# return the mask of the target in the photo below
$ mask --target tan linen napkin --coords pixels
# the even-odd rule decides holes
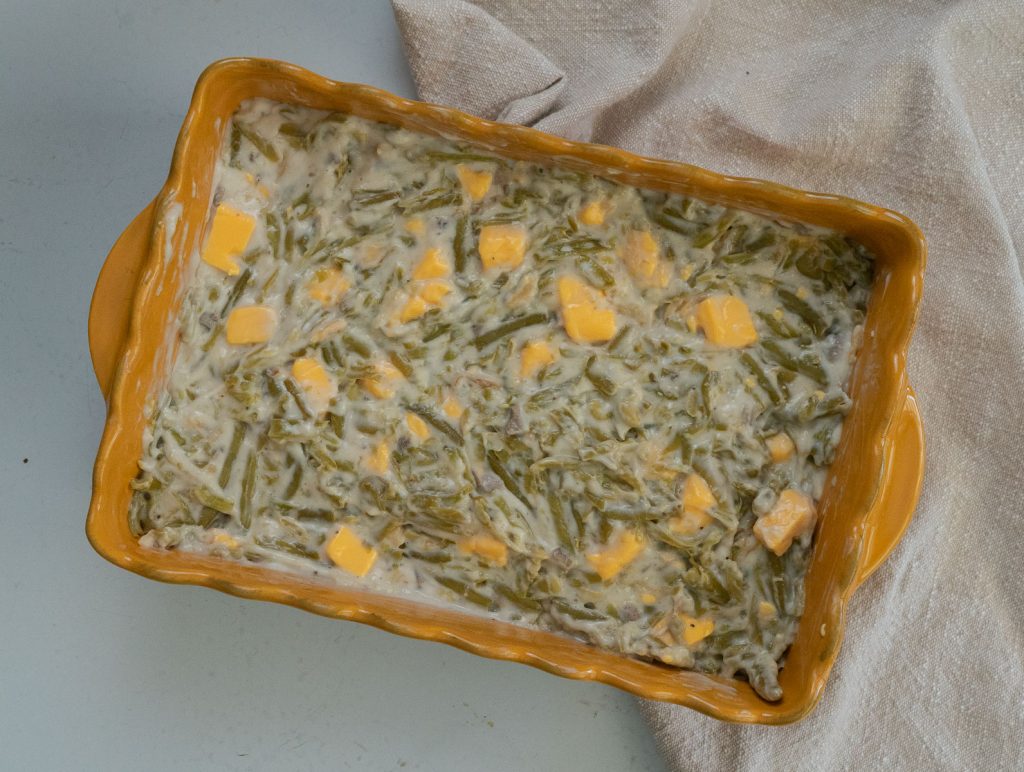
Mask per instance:
[[[682,708],[640,702],[668,762],[676,769],[1010,769],[1024,764],[1024,279],[1024,4],[1019,0],[936,2],[917,0],[544,1],[392,0],[420,97],[484,115],[740,175],[855,197],[905,212],[923,228],[930,246],[923,310],[911,350],[910,375],[921,402],[929,451],[920,509],[900,546],[851,603],[846,640],[821,704],[807,720],[789,727],[742,727],[723,724]]]

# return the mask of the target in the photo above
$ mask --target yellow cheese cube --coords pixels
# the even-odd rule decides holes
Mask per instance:
[[[338,268],[329,267],[318,269],[307,285],[307,291],[311,298],[326,306],[334,305],[341,299],[350,287],[351,283]]]
[[[558,281],[558,291],[564,327],[568,336],[577,343],[592,343],[605,342],[613,338],[616,332],[616,322],[614,310],[599,306],[596,292],[575,277],[563,276]]]
[[[523,346],[520,355],[520,376],[524,378],[532,377],[541,368],[555,361],[555,353],[545,341],[534,341]]]
[[[765,601],[760,601],[757,608],[757,614],[759,619],[763,622],[768,622],[774,620],[777,616],[777,609],[772,603]]]
[[[607,581],[613,578],[638,556],[644,550],[644,541],[633,530],[627,530],[620,533],[618,537],[603,551],[587,554],[586,559],[602,580]]]
[[[429,308],[427,301],[422,298],[419,294],[412,294],[408,299],[400,311],[397,319],[404,324],[414,320],[424,315]]]
[[[776,463],[780,463],[792,457],[795,452],[795,444],[788,434],[784,433],[779,433],[765,439],[772,459]]]
[[[425,224],[423,219],[418,217],[412,217],[407,220],[404,226],[407,232],[417,235],[422,235],[425,230]]]
[[[447,416],[454,420],[460,419],[464,413],[464,408],[458,400],[452,396],[448,396],[442,404],[442,409]]]
[[[641,602],[647,605],[653,605],[657,601],[657,597],[652,593],[643,593],[640,597]]]
[[[388,442],[382,441],[376,445],[372,451],[365,459],[365,465],[367,469],[379,475],[386,474],[390,466],[390,448]]]
[[[464,554],[476,554],[491,563],[498,566],[506,566],[508,555],[507,546],[499,540],[487,534],[477,534],[461,539],[458,543],[458,550]]]
[[[451,269],[440,249],[436,248],[431,248],[426,251],[421,260],[413,272],[412,279],[419,280],[443,278],[449,276]]]
[[[739,297],[723,295],[709,297],[700,302],[697,309],[697,320],[708,341],[713,344],[725,347],[743,347],[751,345],[759,339],[746,303]]]
[[[360,577],[365,576],[372,568],[377,558],[376,550],[366,545],[359,536],[347,527],[342,527],[328,543],[326,549],[328,556],[334,564],[351,574]]]
[[[243,345],[267,342],[273,335],[278,322],[277,312],[271,307],[257,305],[237,307],[231,311],[226,322],[225,335],[227,342],[232,345]]]
[[[670,271],[660,258],[660,245],[649,231],[632,230],[627,234],[623,244],[619,251],[620,256],[634,280],[640,287],[666,287],[670,277]]]
[[[376,364],[372,375],[360,379],[359,383],[365,390],[378,399],[387,399],[393,397],[395,392],[393,383],[403,377],[400,371],[389,362],[383,361]]]
[[[777,502],[770,512],[757,520],[753,527],[754,535],[771,551],[780,556],[786,552],[794,540],[812,528],[815,521],[815,509],[812,499],[800,491],[793,489],[786,489],[781,493]]]
[[[430,430],[426,423],[417,414],[409,412],[406,416],[406,423],[411,433],[419,439],[427,439],[430,435]]]
[[[447,294],[451,291],[451,287],[447,282],[434,280],[424,283],[419,289],[418,294],[425,302],[431,305],[439,305]]]
[[[579,213],[579,220],[584,224],[594,226],[603,225],[611,204],[603,200],[594,200],[585,204],[581,209]]]
[[[478,247],[484,269],[511,270],[519,266],[523,261],[525,253],[527,234],[524,227],[515,223],[509,224],[487,225],[481,228]]]
[[[305,393],[306,401],[313,411],[319,413],[325,410],[332,399],[337,395],[338,389],[337,384],[316,359],[310,358],[300,358],[295,360],[292,366],[292,376]]]
[[[473,202],[479,201],[485,197],[491,186],[493,177],[492,171],[476,171],[463,164],[456,165],[456,173],[463,187]]]
[[[683,505],[684,509],[704,512],[718,503],[710,487],[704,478],[698,474],[692,473],[687,478],[684,484],[683,499]]]
[[[708,637],[714,631],[714,624],[713,620],[700,618],[695,618],[684,615],[680,615],[683,623],[683,639],[687,646],[693,646]]]
[[[226,205],[219,205],[215,211],[211,229],[201,253],[201,259],[208,264],[230,275],[236,275],[241,271],[236,259],[246,248],[255,227],[255,219],[246,213],[238,211]]]

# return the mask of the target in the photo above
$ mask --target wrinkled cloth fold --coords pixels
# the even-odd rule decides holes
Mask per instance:
[[[1024,763],[1024,301],[1024,4],[1017,0],[966,0],[962,2],[803,0],[649,0],[525,0],[513,1],[391,0],[420,98],[573,138],[600,142],[733,174],[859,198],[903,212],[919,223],[930,245],[924,301],[908,367],[920,400],[928,447],[925,482],[917,514],[899,547],[850,603],[846,639],[821,704],[806,720],[787,727],[729,726],[676,706],[638,701],[668,762],[673,769],[1012,769]]]

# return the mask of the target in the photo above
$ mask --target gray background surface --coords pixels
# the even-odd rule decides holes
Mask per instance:
[[[4,493],[0,542],[0,767],[8,769],[509,769],[658,770],[662,764],[630,697],[606,687],[565,681],[522,666],[484,660],[443,646],[401,639],[360,625],[325,620],[290,608],[244,601],[204,589],[160,585],[115,568],[94,554],[83,535],[92,463],[104,420],[104,405],[92,375],[85,326],[92,288],[106,252],[134,215],[160,188],[196,76],[210,61],[229,55],[261,55],[291,61],[331,77],[374,84],[409,96],[413,93],[388,2],[337,2],[0,2],[0,407],[0,488]]]

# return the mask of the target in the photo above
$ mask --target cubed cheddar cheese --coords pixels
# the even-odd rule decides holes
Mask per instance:
[[[481,261],[485,270],[512,270],[522,264],[525,255],[527,235],[525,228],[517,223],[486,225],[481,228],[478,245]]]
[[[222,204],[215,211],[211,229],[201,253],[201,259],[208,264],[230,275],[237,275],[241,270],[236,258],[245,250],[255,227],[255,219],[249,215]]]
[[[610,208],[610,204],[605,200],[593,200],[586,203],[579,211],[579,219],[584,225],[597,226],[603,225],[608,212]]]
[[[681,615],[683,641],[688,646],[693,646],[705,639],[714,632],[714,624],[713,620],[704,618],[695,618],[685,615]]]
[[[530,378],[543,367],[555,361],[555,351],[544,341],[533,341],[524,345],[520,353],[520,377],[525,378]]]
[[[685,535],[691,535],[714,521],[706,510],[718,504],[707,482],[698,474],[692,473],[687,478],[684,484],[682,500],[682,511],[668,523],[671,531]]]
[[[314,412],[320,413],[327,409],[330,402],[338,393],[337,383],[316,359],[310,358],[298,358],[292,364],[292,376],[298,385],[302,388],[307,403]]]
[[[753,530],[755,536],[769,549],[777,555],[781,556],[788,550],[794,540],[811,529],[815,521],[815,510],[813,500],[803,492],[793,489],[786,489],[780,495],[778,500],[769,513],[761,517],[754,523]]]
[[[411,234],[418,235],[422,235],[425,231],[425,223],[423,219],[418,217],[414,217],[407,219],[404,225],[406,231]]]
[[[257,305],[237,307],[231,311],[226,322],[225,335],[227,342],[232,345],[243,345],[263,343],[268,341],[274,334],[278,320],[277,312],[272,307]]]
[[[434,280],[426,282],[419,288],[418,294],[425,302],[431,305],[440,305],[443,299],[451,290],[451,286],[445,281]]]
[[[371,570],[377,558],[376,550],[366,545],[356,533],[347,527],[342,527],[329,541],[326,548],[327,555],[334,564],[351,574],[358,577],[363,577]]]
[[[414,270],[412,276],[413,280],[422,280],[444,278],[450,275],[451,269],[441,250],[437,248],[431,248],[426,251]]]
[[[771,603],[763,600],[758,603],[757,610],[757,615],[760,621],[763,623],[769,622],[777,618],[777,608]]]
[[[395,395],[394,383],[403,377],[400,371],[390,362],[383,361],[375,364],[372,374],[360,379],[359,383],[371,395],[379,399],[388,399]]]
[[[404,324],[419,318],[425,314],[431,306],[438,306],[451,291],[451,287],[448,282],[437,279],[419,282],[412,290],[408,298],[398,314],[398,321]]]
[[[683,497],[683,509],[705,512],[716,505],[717,501],[709,485],[701,475],[692,472],[687,478],[684,484]]]
[[[382,441],[376,445],[366,458],[364,463],[367,469],[379,475],[386,474],[390,466],[390,448],[387,441]]]
[[[643,551],[645,545],[643,539],[632,530],[627,530],[620,533],[607,548],[601,551],[587,554],[585,558],[602,580],[607,581],[613,578],[617,575]]]
[[[668,283],[671,274],[668,266],[661,260],[659,244],[650,232],[645,230],[632,230],[626,236],[622,246],[619,251],[620,256],[637,285],[641,287],[653,287],[664,288]]]
[[[594,290],[575,277],[563,276],[558,281],[558,292],[564,328],[568,336],[577,343],[593,343],[606,342],[615,336],[617,325],[614,311],[599,304],[598,295]]]
[[[311,298],[326,306],[334,305],[340,300],[351,286],[350,282],[339,269],[332,267],[318,269],[307,285],[307,291]]]
[[[705,336],[710,343],[723,347],[736,348],[749,346],[759,339],[746,303],[741,298],[728,295],[717,295],[706,298],[699,303],[697,309],[697,321]]]
[[[418,294],[415,293],[410,295],[408,299],[402,307],[398,316],[398,320],[404,324],[419,318],[425,314],[429,308],[427,301]]]
[[[508,558],[508,550],[506,545],[498,539],[486,534],[477,534],[461,539],[458,543],[458,548],[461,553],[478,555],[492,564],[499,566],[505,566]]]
[[[644,593],[639,597],[642,603],[649,606],[657,602],[657,597],[652,593]]]
[[[456,168],[456,173],[461,184],[472,201],[476,202],[482,200],[488,192],[491,186],[493,178],[493,172],[485,170],[475,170],[463,164],[458,164]]]
[[[788,434],[782,432],[769,437],[765,440],[772,460],[776,463],[780,463],[792,457],[795,452],[795,444]]]
[[[442,410],[448,417],[454,420],[459,420],[464,413],[464,408],[458,400],[453,396],[448,395],[442,404]]]
[[[417,415],[411,412],[406,414],[406,423],[409,430],[414,436],[421,440],[428,438],[430,435],[430,430],[426,423]]]

